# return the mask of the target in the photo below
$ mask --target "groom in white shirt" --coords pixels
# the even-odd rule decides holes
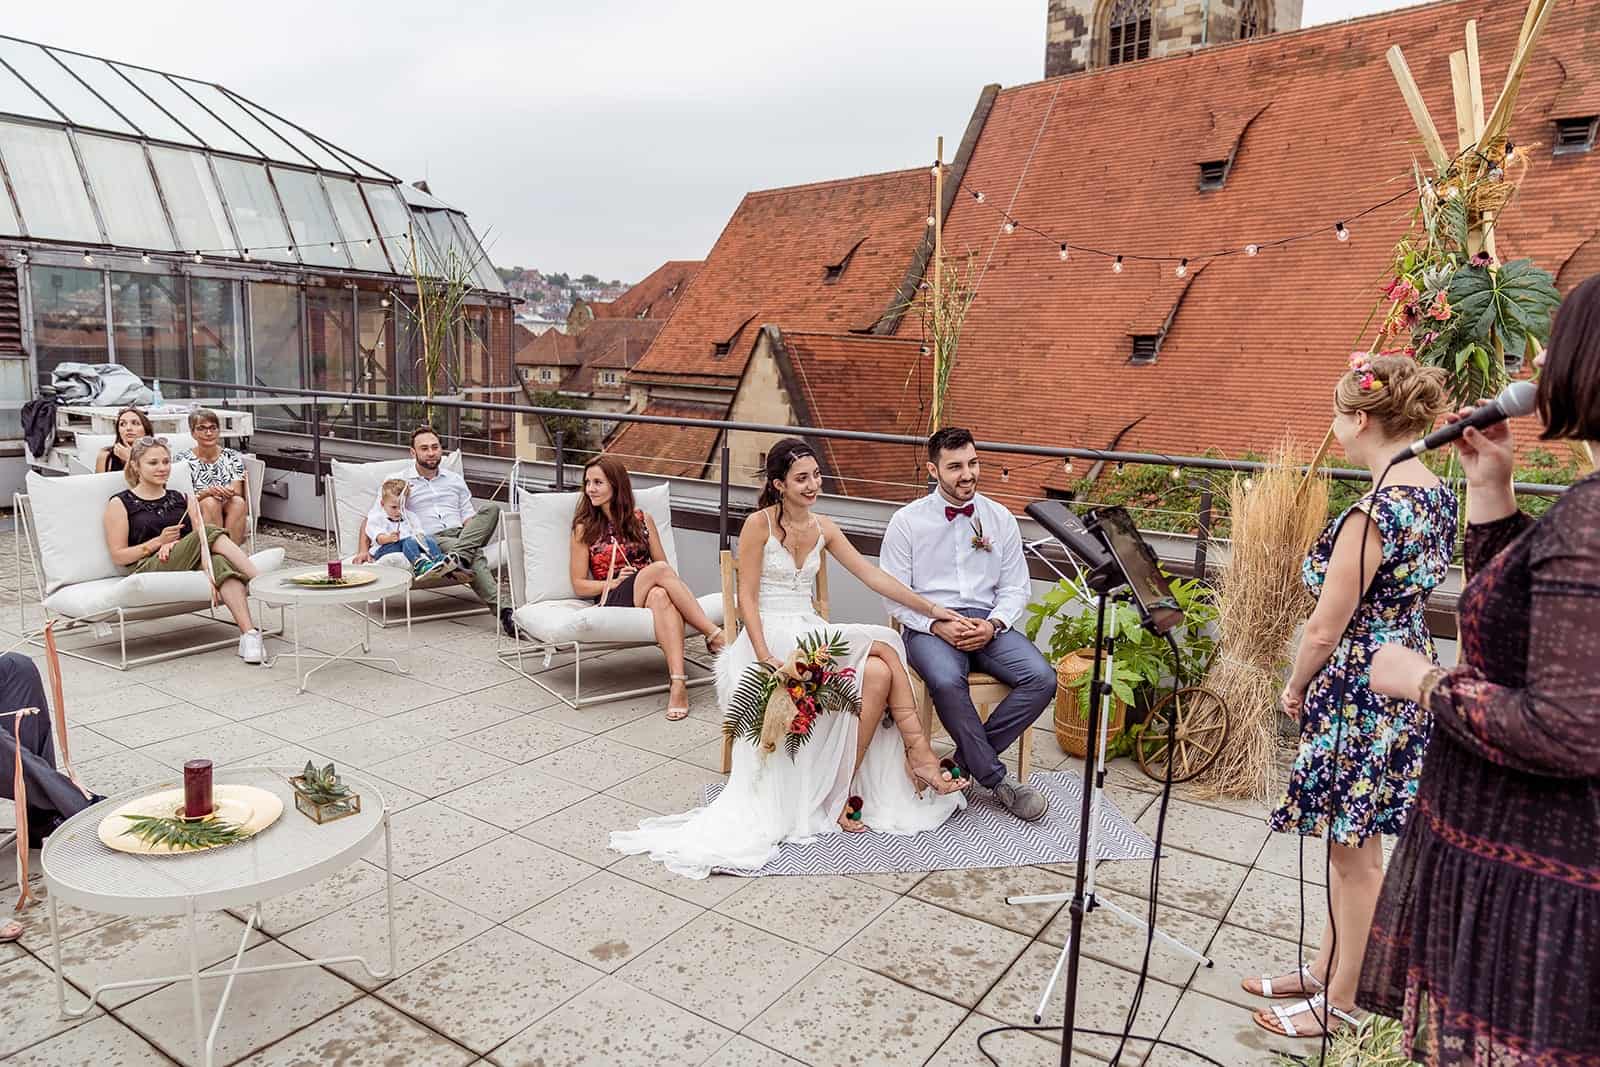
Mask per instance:
[[[1018,817],[1031,821],[1044,815],[1048,802],[1035,788],[1009,777],[1000,756],[1039,716],[1055,695],[1056,677],[1037,647],[1015,628],[1030,598],[1029,576],[1017,520],[1006,508],[976,492],[981,465],[971,432],[950,426],[933,434],[928,441],[928,471],[938,485],[926,498],[903,507],[893,516],[881,542],[880,566],[919,594],[966,617],[964,622],[937,622],[886,599],[887,611],[902,624],[909,663],[926,683],[940,719],[956,742],[958,763]],[[968,673],[976,668],[1011,687],[1011,694],[981,723],[968,688]]]

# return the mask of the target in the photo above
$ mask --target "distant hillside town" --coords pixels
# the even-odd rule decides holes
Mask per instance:
[[[510,295],[525,302],[517,309],[516,322],[537,334],[552,328],[563,328],[575,304],[610,303],[630,289],[630,284],[614,279],[608,282],[588,273],[575,276],[562,272],[548,272],[517,266],[508,268],[496,268]]]

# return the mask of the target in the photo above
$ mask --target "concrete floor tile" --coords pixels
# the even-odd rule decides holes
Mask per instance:
[[[528,765],[542,772],[591,789],[605,790],[667,761],[666,757],[603,738],[591,738],[534,760]]]
[[[226,722],[221,725],[195,731],[186,735],[144,746],[139,751],[180,773],[187,760],[207,757],[216,765],[245,764],[283,745],[280,739],[243,723]]]
[[[82,725],[89,725],[183,703],[183,701],[160,689],[141,683],[133,683],[113,689],[95,691],[75,699],[69,688],[65,686],[67,678],[75,675],[81,663],[68,660],[63,663],[64,688],[68,688],[64,700],[69,729]]]
[[[497,926],[382,988],[379,996],[401,1010],[481,1054],[523,1030],[603,977],[603,973],[505,928]]]
[[[745,879],[735,892],[716,905],[714,910],[786,939],[832,955],[897,900],[896,895],[844,876],[786,876]],[[805,921],[795,921],[795,900],[807,901]]]
[[[806,1063],[840,1065],[921,1064],[951,1035],[967,1013],[963,1008],[837,958],[830,958],[744,1029],[745,1036]]]
[[[595,735],[603,734],[648,716],[662,715],[665,705],[665,693],[647,697],[605,702],[574,709],[563,703],[550,704],[532,713],[538,717]],[[570,670],[565,681],[555,681],[555,672],[541,675],[541,681],[570,696]],[[627,676],[620,683],[630,689],[646,683],[636,676]],[[597,690],[604,687],[597,679],[592,684],[587,663],[584,672],[585,689],[593,684]]]
[[[349,1005],[241,1062],[240,1067],[327,1067],[336,1063],[340,1067],[463,1067],[475,1059],[474,1054],[436,1034],[371,996]]]
[[[654,817],[656,813],[604,794],[594,794],[518,829],[518,834],[598,866],[608,866],[622,859],[622,854],[609,848],[609,836],[612,831],[636,828],[641,819]]]
[[[218,1030],[215,1051],[216,1063],[232,1063],[292,1033],[360,997],[362,991],[321,968],[311,967],[237,977]],[[195,1048],[192,1034],[190,986],[186,982],[173,984],[115,1010],[119,1019],[185,1067],[203,1062]],[[296,961],[302,958],[279,943],[268,941],[245,953],[241,966],[258,966]],[[226,982],[210,979],[201,984],[203,1023],[209,1029]],[[210,970],[226,970],[232,963],[231,958]]]
[[[741,1035],[737,1035],[701,1066],[704,1067],[805,1067],[800,1062]]]
[[[6,1060],[8,1067],[62,1067],[66,1065],[92,1065],[96,1067],[169,1067],[174,1063],[143,1038],[110,1015],[97,1015],[93,1020],[25,1049]]]
[[[1254,863],[1270,833],[1264,819],[1211,808],[1173,798],[1168,805],[1163,845],[1247,866]],[[1151,805],[1138,820],[1137,827],[1154,839],[1159,805]]]
[[[678,757],[690,751],[712,743],[720,746],[722,734],[720,724],[692,718],[673,721],[666,718],[663,710],[660,714],[644,716],[626,723],[602,735],[616,741],[666,756]],[[666,708],[666,693],[660,697],[661,709]]]
[[[1224,923],[1216,933],[1209,952],[1215,963],[1215,968],[1199,970],[1190,988],[1246,1009],[1263,1008],[1269,1001],[1245,992],[1240,984],[1245,978],[1266,975],[1292,975],[1302,962],[1310,964],[1316,956],[1316,944],[1305,946],[1298,952],[1293,942]]]
[[[644,855],[631,855],[616,861],[608,869],[614,873],[675,896],[704,908],[711,908],[729,896],[746,880],[732,875],[714,874],[702,879],[687,878],[675,873]]]
[[[613,972],[700,914],[701,908],[605,871],[601,871],[506,921],[505,926],[603,971]]]
[[[706,786],[723,782],[723,776],[719,773],[674,759],[650,769],[639,775],[607,788],[607,793],[661,814],[676,814],[703,806],[703,791]]]
[[[1115,904],[1138,919],[1138,925],[1130,924],[1110,909],[1098,908],[1086,915],[1084,921],[1084,954],[1136,973],[1143,962],[1147,938],[1148,901],[1107,889],[1099,889],[1096,896],[1101,902]],[[1171,907],[1160,899],[1157,911],[1157,929],[1203,955],[1220,924],[1220,920]],[[1207,970],[1186,955],[1155,940],[1150,953],[1152,976],[1178,986],[1186,985],[1196,970]],[[1040,936],[1041,941],[1054,946],[1064,946],[1070,932],[1070,909],[1063,909]]]
[[[99,722],[96,731],[115,742],[129,748],[137,748],[175,738],[181,739],[204,730],[232,723],[225,717],[179,700],[160,707]]]
[[[517,765],[500,761],[503,766],[492,774],[444,793],[438,798],[440,803],[507,830],[518,829],[547,816],[568,808],[593,794],[589,787],[552,776],[530,765]]]
[[[1160,865],[1159,900],[1185,910],[1220,918],[1225,915],[1250,869],[1246,867],[1168,847]],[[1141,898],[1148,898],[1151,864],[1148,860],[1101,861],[1096,872],[1098,884]],[[1058,865],[1051,869],[1065,869],[1069,865]]]
[[[986,991],[1001,977],[1028,945],[1028,937],[917,900],[903,898],[887,909],[839,951],[838,957],[933,995],[973,1008]]]
[[[454,691],[432,685],[421,679],[393,674],[381,669],[358,664],[336,664],[310,677],[307,683],[307,691],[385,717],[444,700],[456,695]],[[375,655],[388,655],[393,653],[382,651],[381,639],[375,639]]]
[[[401,878],[408,878],[505,835],[504,830],[448,807],[437,801],[428,801],[394,814],[390,819],[395,871]],[[381,836],[365,857],[380,867],[384,862],[384,845]]]
[[[413,729],[407,730],[393,729],[385,720],[376,719],[357,725],[317,737],[313,747],[318,751],[326,753],[339,764],[367,770],[385,761],[441,743],[444,739],[434,733]]]
[[[1317,944],[1327,913],[1327,895],[1324,887],[1308,882],[1302,888],[1298,880],[1258,869],[1251,871],[1226,917],[1228,923],[1293,942],[1302,933],[1307,944]]]
[[[1318,1042],[1277,1037],[1256,1026],[1244,1009],[1191,990],[1184,994],[1161,1036],[1201,1052],[1215,1060],[1239,1067],[1272,1067],[1279,1062],[1275,1054],[1278,1050],[1315,1057]],[[1202,1065],[1206,1062],[1172,1046],[1157,1046],[1145,1061],[1147,1067],[1186,1067]]]
[[[554,895],[596,872],[594,866],[529,840],[512,835],[503,837],[416,875],[411,882],[499,923]]]
[[[1006,904],[1006,897],[1072,891],[1072,881],[1055,872],[1037,867],[1001,867],[937,871],[929,873],[908,893],[912,897],[1030,937],[1035,936],[1064,905],[1060,903],[1019,905]]]
[[[472,784],[499,772],[512,769],[517,765],[490,754],[446,739],[428,746],[367,767],[370,772],[380,778],[402,784],[431,798]],[[394,720],[385,720],[386,726]]]
[[[379,717],[364,711],[322,698],[309,695],[294,703],[242,721],[248,725],[288,742],[310,744],[315,738],[374,721]]]
[[[927,876],[928,872],[912,871],[910,872],[885,872],[850,875],[850,877],[881,889],[901,895],[908,894]]]
[[[734,1036],[732,1032],[611,976],[600,980],[491,1053],[491,1059],[502,1067],[582,1067],[601,1064],[634,1065],[678,1063],[700,1064]]]
[[[258,926],[272,936],[277,937],[373,894],[384,892],[385,876],[381,868],[364,860],[347,866],[309,886],[262,902],[262,918]],[[248,915],[247,911],[237,910],[233,913],[242,918]]]
[[[587,739],[590,735],[574,728],[529,715],[518,715],[497,724],[456,738],[461,744],[494,754],[515,763],[523,764]]]
[[[37,959],[25,955],[0,966],[0,1023],[0,1058],[79,1027],[85,1020],[63,1019],[55,1011],[56,995],[54,972]],[[66,992],[68,1008],[81,1010],[87,999],[69,985]],[[90,1018],[101,1015],[97,1007]]]
[[[1060,1045],[1043,1037],[1024,1031],[1011,1031],[994,1034],[984,1039],[981,1052],[977,1039],[986,1032],[1005,1024],[975,1013],[968,1016],[927,1062],[926,1067],[971,1067],[990,1063],[984,1056],[985,1050],[1006,1067],[1057,1067],[1060,1061]],[[1085,1057],[1075,1052],[1074,1063]]]
[[[180,916],[118,920],[66,939],[62,945],[63,968],[68,979],[86,990],[103,983],[186,973],[190,963],[186,921]],[[197,916],[199,966],[206,968],[236,953],[245,925],[227,913],[210,913]],[[150,993],[157,985],[112,990],[101,996],[100,1002],[114,1007]],[[260,943],[263,935],[252,932],[251,944]]]

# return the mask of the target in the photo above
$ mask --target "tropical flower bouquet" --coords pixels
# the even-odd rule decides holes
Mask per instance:
[[[725,736],[756,744],[763,755],[775,751],[780,738],[791,758],[809,738],[817,716],[827,713],[860,714],[860,698],[853,668],[835,668],[834,664],[849,651],[841,632],[806,634],[778,668],[760,661],[748,667],[734,693],[723,726]]]

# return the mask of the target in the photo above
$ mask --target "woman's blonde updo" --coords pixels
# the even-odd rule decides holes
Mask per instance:
[[[1443,369],[1421,365],[1415,359],[1402,356],[1374,356],[1341,377],[1335,389],[1336,409],[1345,414],[1364,412],[1391,438],[1414,438],[1425,435],[1439,416],[1453,409],[1449,376]]]
[[[130,487],[136,487],[140,480],[139,469],[143,456],[156,448],[170,453],[170,449],[164,439],[144,435],[130,446],[129,456],[123,471],[125,479]]]

